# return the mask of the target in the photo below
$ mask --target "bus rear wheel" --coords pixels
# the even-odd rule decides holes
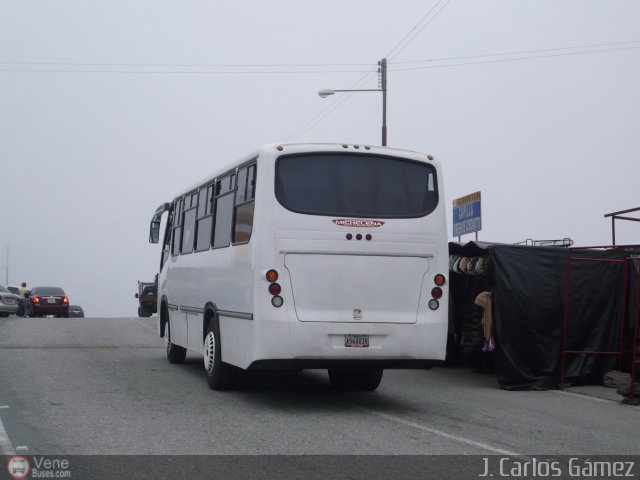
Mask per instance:
[[[213,390],[228,390],[234,387],[236,373],[234,367],[221,361],[221,346],[219,330],[216,323],[213,319],[209,324],[204,340],[203,350],[205,371],[209,388]]]
[[[170,322],[167,320],[165,328],[165,342],[167,358],[171,364],[180,364],[184,362],[186,355],[186,348],[176,345],[172,343],[171,338]]]
[[[383,373],[383,369],[351,370],[336,369],[329,369],[328,372],[331,386],[336,389],[341,390],[364,391],[375,391],[380,384]]]

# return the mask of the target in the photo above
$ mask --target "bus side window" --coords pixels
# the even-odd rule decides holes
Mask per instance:
[[[182,198],[175,201],[174,208],[173,228],[172,249],[172,256],[178,256],[180,249],[180,243],[182,236],[182,222],[183,202]]]
[[[196,217],[196,213],[198,202],[198,193],[196,192],[185,197],[185,207],[183,225],[181,249],[181,254],[193,253],[194,243],[194,238]]]
[[[252,231],[254,212],[255,181],[256,165],[251,166],[240,169],[238,173],[238,181],[234,211],[233,243],[247,243],[250,239]]]
[[[211,245],[211,237],[213,222],[213,192],[214,184],[201,187],[200,191],[195,235],[196,239],[196,252],[204,251],[209,249]]]
[[[230,243],[231,237],[233,214],[234,198],[234,187],[235,174],[233,174],[216,181],[216,195],[214,209],[214,213],[215,221],[213,237],[213,248],[227,247]]]
[[[163,266],[168,258],[170,253],[171,239],[172,234],[173,216],[173,209],[171,209],[168,214],[165,229],[163,241],[162,254],[160,268],[162,271]]]

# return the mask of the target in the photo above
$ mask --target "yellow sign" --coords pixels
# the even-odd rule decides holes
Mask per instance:
[[[453,208],[457,208],[461,206],[476,202],[481,201],[481,192],[479,191],[453,200]]]

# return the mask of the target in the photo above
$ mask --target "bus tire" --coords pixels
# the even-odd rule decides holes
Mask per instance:
[[[331,386],[336,389],[341,390],[364,391],[375,391],[380,384],[383,373],[383,369],[351,370],[336,369],[329,369],[328,372]]]
[[[228,390],[234,387],[235,380],[235,370],[233,366],[221,361],[221,346],[219,330],[216,320],[212,319],[209,323],[204,339],[203,350],[205,372],[209,388],[213,390]]]
[[[170,363],[175,364],[180,364],[184,362],[187,353],[185,348],[172,343],[171,338],[170,323],[171,322],[167,321],[165,327],[165,342],[167,358]]]

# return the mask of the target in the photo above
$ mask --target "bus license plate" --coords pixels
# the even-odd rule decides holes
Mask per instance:
[[[345,347],[365,348],[369,348],[369,335],[360,335],[347,334],[345,337]]]

